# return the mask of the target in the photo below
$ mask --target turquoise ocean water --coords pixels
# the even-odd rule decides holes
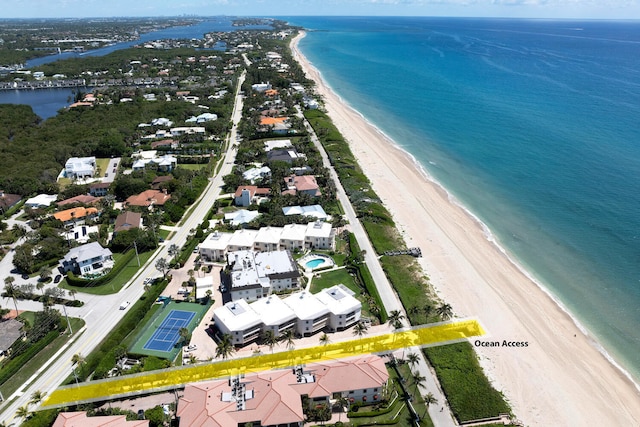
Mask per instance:
[[[286,21],[310,30],[299,46],[335,92],[411,154],[436,179],[488,227],[490,234],[577,318],[636,380],[640,379],[640,143],[640,22],[420,18],[286,17]]]

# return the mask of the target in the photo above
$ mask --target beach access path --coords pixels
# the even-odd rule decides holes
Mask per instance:
[[[640,425],[640,393],[635,383],[608,360],[593,337],[583,332],[568,313],[561,308],[548,293],[487,234],[486,229],[441,186],[419,168],[412,157],[338,97],[323,80],[320,74],[296,48],[302,33],[291,42],[294,55],[310,78],[316,82],[316,91],[322,96],[326,110],[335,125],[346,139],[377,194],[391,213],[408,246],[421,248],[423,256],[419,261],[439,295],[451,305],[458,316],[472,316],[478,319],[490,335],[474,342],[483,367],[496,388],[504,393],[516,416],[528,426],[547,426]],[[503,342],[527,342],[527,347],[502,346]],[[492,347],[481,346],[491,342],[500,344]]]

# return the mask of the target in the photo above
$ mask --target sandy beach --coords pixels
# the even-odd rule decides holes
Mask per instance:
[[[598,344],[579,329],[569,315],[495,244],[490,241],[482,227],[472,216],[455,202],[443,188],[423,174],[409,155],[395,146],[388,138],[342,101],[325,83],[318,72],[296,48],[302,34],[291,43],[294,55],[310,78],[317,83],[317,91],[323,97],[326,109],[335,124],[345,137],[376,192],[390,211],[409,246],[419,246],[422,250],[421,264],[441,298],[451,304],[458,317],[477,317],[489,334],[480,341],[512,341],[527,342],[527,347],[476,347],[482,364],[497,389],[504,393],[519,420],[529,426],[549,426],[640,425],[640,393],[635,385],[598,350]]]

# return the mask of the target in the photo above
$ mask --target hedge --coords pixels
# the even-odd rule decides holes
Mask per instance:
[[[7,362],[0,370],[0,384],[4,383],[23,367],[27,361],[31,359],[48,345],[54,341],[60,334],[60,330],[53,330],[37,342],[33,344],[23,353]]]
[[[83,287],[92,287],[101,285],[107,283],[118,275],[129,263],[135,256],[135,250],[130,250],[124,254],[107,274],[95,279],[84,279],[76,276],[71,272],[67,272],[67,281],[70,286]]]

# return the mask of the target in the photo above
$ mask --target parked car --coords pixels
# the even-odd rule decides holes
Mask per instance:
[[[130,302],[129,301],[125,301],[123,302],[122,302],[119,308],[121,310],[123,310],[127,308],[130,304]]]
[[[25,280],[27,280],[31,277],[28,274],[24,273],[22,275],[21,273],[21,278]]]
[[[191,344],[187,346],[184,351],[187,352],[193,351],[198,349],[196,348],[198,348],[196,344]]]
[[[137,416],[139,420],[144,420],[145,418],[144,410],[143,409],[139,409],[137,412]]]
[[[55,276],[54,280],[54,284],[55,284],[59,283],[62,279],[62,275],[59,274]]]

